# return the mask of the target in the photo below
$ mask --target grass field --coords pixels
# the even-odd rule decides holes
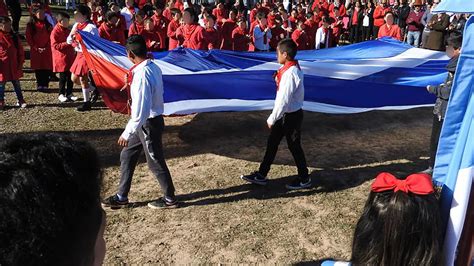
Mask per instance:
[[[297,172],[285,142],[282,142],[275,164],[269,175],[271,181],[267,187],[261,188],[246,184],[240,180],[239,175],[256,169],[263,155],[268,133],[265,122],[269,112],[211,113],[165,118],[166,130],[164,136],[165,154],[183,207],[175,210],[159,211],[147,208],[146,203],[160,196],[158,184],[142,160],[137,168],[130,195],[135,207],[117,211],[107,210],[106,240],[108,245],[106,264],[209,263],[313,263],[325,258],[349,259],[352,233],[368,194],[371,181],[380,171],[389,171],[399,175],[405,175],[426,168],[431,124],[430,108],[405,111],[372,112],[352,115],[330,115],[306,112],[303,129],[303,145],[311,171],[314,187],[305,191],[289,192],[283,187]],[[104,170],[103,196],[115,193],[118,184],[120,148],[115,144],[127,121],[127,116],[112,113],[102,105],[87,113],[76,113],[74,103],[60,104],[57,99],[57,83],[52,83],[50,93],[39,93],[35,91],[34,75],[28,73],[21,81],[29,109],[9,108],[0,114],[0,136],[5,137],[36,132],[56,132],[89,141],[98,150]],[[13,105],[16,100],[9,84],[6,95],[6,104]]]

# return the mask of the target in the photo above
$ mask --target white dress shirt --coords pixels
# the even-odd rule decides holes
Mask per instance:
[[[315,45],[315,49],[320,49],[321,45],[321,44],[325,44],[325,48],[329,48],[329,39],[323,28],[324,27],[319,27],[316,33],[315,39],[316,39]]]
[[[163,114],[164,108],[164,102],[163,95],[164,91],[163,86],[162,73],[158,65],[153,60],[149,59],[141,63],[133,69],[133,78],[130,87],[131,101],[132,99],[131,108],[131,116],[121,137],[127,140],[145,123],[147,119],[156,117]]]
[[[97,28],[93,23],[89,23],[82,31],[88,32],[92,34],[93,35],[97,35],[98,37],[99,33]],[[78,23],[75,23],[72,28],[71,32],[67,38],[67,41],[65,41],[69,44],[72,44],[74,41],[73,36],[73,32],[77,30],[76,29],[78,25]],[[82,52],[81,46],[79,45],[75,47],[75,50],[78,52]]]
[[[266,33],[267,41],[267,42],[268,43],[264,44],[264,40],[265,32],[261,30],[260,26],[256,25],[254,29],[254,46],[259,50],[267,51],[270,49],[270,45],[269,45],[271,38],[272,37],[270,28],[269,27]]]
[[[126,23],[126,30],[128,30],[129,29],[132,22],[133,16],[133,15],[128,8],[129,7],[124,7],[120,12],[121,15],[125,17],[124,18]],[[138,12],[138,8],[134,8],[136,13]]]
[[[293,66],[288,69],[282,74],[280,84],[276,97],[273,110],[271,114],[267,120],[267,124],[274,125],[276,121],[282,118],[285,113],[291,113],[297,111],[303,107],[304,97],[304,76],[302,71],[296,66]]]

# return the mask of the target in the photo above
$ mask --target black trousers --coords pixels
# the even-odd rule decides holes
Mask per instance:
[[[71,72],[67,71],[68,72],[60,72],[59,75],[59,94],[64,94],[62,95],[68,96],[72,94],[73,87],[73,83],[71,79]]]
[[[370,27],[362,27],[362,41],[366,41],[371,39],[371,37],[372,31]]]
[[[19,24],[21,17],[21,6],[18,0],[14,1],[15,0],[9,0],[5,2],[10,10],[10,12],[12,19],[12,28],[15,33],[19,33]]]
[[[438,115],[433,115],[433,121],[431,137],[430,144],[430,154],[429,165],[430,167],[434,167],[436,155],[437,150],[441,131],[444,120],[444,119],[439,120]]]
[[[351,25],[350,30],[350,40],[348,40],[352,43],[356,43],[360,42],[360,29],[358,25]]]
[[[286,114],[273,125],[271,132],[268,138],[266,152],[263,161],[260,166],[259,173],[266,177],[274,160],[280,143],[283,137],[285,136],[287,141],[288,147],[295,161],[298,170],[298,174],[301,179],[305,179],[309,176],[305,156],[301,144],[301,126],[303,118],[303,112],[301,109],[295,112]]]
[[[37,81],[37,85],[39,86],[48,87],[49,85],[50,78],[52,71],[50,70],[41,69],[37,69],[36,71],[35,69],[35,76]]]
[[[131,187],[132,177],[142,151],[144,151],[149,168],[158,180],[164,195],[173,198],[175,195],[175,190],[170,173],[164,158],[162,143],[162,135],[164,128],[164,121],[162,116],[158,116],[147,120],[143,126],[134,134],[130,137],[129,142],[127,147],[123,148],[120,158],[121,164],[120,168],[121,172],[121,177],[118,194],[123,197],[127,197]]]
[[[373,28],[373,39],[377,39],[378,37],[379,27],[375,26]]]

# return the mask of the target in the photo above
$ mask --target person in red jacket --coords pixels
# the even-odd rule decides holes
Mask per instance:
[[[167,31],[170,20],[164,16],[163,15],[163,11],[165,7],[163,3],[159,1],[155,3],[154,8],[154,13],[152,17],[153,20],[155,24],[154,26],[154,30],[160,33],[162,37],[163,37],[165,42],[163,43],[165,49],[167,46]]]
[[[207,43],[205,37],[205,29],[197,24],[197,14],[193,8],[186,8],[183,13],[183,20],[184,24],[179,28],[177,34],[178,38],[184,38],[183,47],[192,49],[197,50],[207,50],[208,48]]]
[[[385,16],[385,19],[386,23],[380,27],[378,34],[378,38],[387,37],[391,37],[400,41],[401,41],[401,31],[398,25],[394,24],[394,18],[393,13],[389,12],[387,12]]]
[[[336,17],[336,15],[334,11],[335,10],[337,9],[339,11],[338,16],[345,17],[347,12],[346,8],[345,8],[344,4],[342,4],[339,0],[335,0],[334,3],[330,4],[328,10],[331,17],[334,18]]]
[[[124,45],[125,43],[125,33],[117,27],[119,20],[119,15],[116,13],[112,11],[108,11],[106,15],[106,22],[102,24],[99,28],[99,35],[100,37],[110,41]]]
[[[166,47],[165,40],[165,39],[161,32],[159,31],[155,28],[156,24],[154,23],[153,19],[149,18],[144,21],[144,29],[141,34],[144,38],[146,42],[147,47],[149,52],[157,52],[164,51]]]
[[[117,23],[117,27],[123,32],[125,37],[126,37],[128,30],[126,26],[126,21],[125,17],[121,14],[120,9],[120,7],[114,2],[110,2],[109,5],[109,10],[114,12],[117,13],[119,19]]]
[[[308,39],[307,35],[305,31],[305,26],[304,21],[297,21],[297,28],[292,34],[292,40],[296,43],[298,50],[307,50],[308,48]]]
[[[142,32],[144,28],[144,22],[145,16],[146,16],[144,11],[140,10],[138,12],[134,14],[131,25],[130,25],[128,33],[129,36],[134,35],[140,35]]]
[[[5,105],[4,98],[5,84],[10,81],[12,83],[18,100],[17,105],[23,108],[27,107],[25,102],[23,96],[19,79],[23,76],[22,68],[24,61],[24,50],[18,36],[12,30],[12,23],[9,17],[4,16],[0,16],[0,111],[4,109]]]
[[[373,16],[374,22],[373,32],[373,36],[378,36],[378,32],[380,27],[384,24],[384,19],[385,15],[389,10],[390,12],[390,6],[389,8],[385,0],[381,1],[380,1],[376,8],[375,8]]]
[[[76,54],[73,46],[67,43],[67,38],[70,33],[69,24],[70,16],[65,12],[59,12],[57,16],[57,23],[51,33],[50,39],[53,63],[53,72],[59,73],[59,93],[58,100],[61,102],[72,101],[76,101],[77,97],[73,96],[72,89],[73,91],[73,82],[72,82],[70,69],[74,61]]]
[[[330,18],[330,19],[332,22],[331,26],[332,30],[332,35],[331,33],[332,40],[331,42],[333,47],[338,46],[340,38],[343,32],[344,23],[343,22],[343,17],[341,16],[339,16],[339,9],[335,9],[333,10],[335,18]]]
[[[212,15],[207,15],[206,18],[206,32],[205,37],[208,44],[208,48],[209,50],[214,49],[219,49],[221,42],[221,34],[217,28],[216,30],[216,17]]]
[[[243,17],[237,20],[237,27],[233,30],[232,35],[232,45],[233,51],[248,51],[249,49],[249,45],[251,42],[251,37],[248,33],[247,28],[247,23]]]
[[[177,31],[180,26],[180,21],[182,17],[181,11],[180,10],[176,8],[172,8],[171,10],[172,18],[168,26],[167,35],[169,39],[169,45],[167,49],[172,50],[176,48],[180,45],[182,44],[182,40],[179,40],[177,36]]]
[[[229,12],[229,17],[225,21],[222,26],[221,30],[222,38],[222,44],[220,45],[220,49],[227,50],[232,50],[232,33],[233,31],[237,26],[236,22],[237,10],[233,9]]]
[[[286,38],[286,33],[287,33],[282,27],[282,21],[281,17],[276,17],[274,23],[273,27],[271,29],[271,34],[272,36],[270,42],[270,50],[272,51],[276,51],[277,46],[280,41]]]
[[[212,15],[214,15],[216,17],[217,21],[216,21],[218,26],[221,27],[224,22],[228,16],[228,12],[225,8],[224,4],[222,3],[217,4],[217,7],[212,10]]]
[[[53,27],[45,18],[45,13],[43,7],[40,5],[36,5],[32,10],[34,16],[32,16],[26,28],[26,39],[31,48],[30,53],[30,60],[31,68],[35,70],[35,74],[37,85],[37,90],[43,92],[48,89],[49,85],[50,77],[52,73],[52,56],[50,39],[50,35]]]
[[[315,46],[315,38],[316,32],[318,28],[318,24],[315,21],[313,12],[308,12],[306,15],[305,28],[305,32],[307,33],[309,49],[313,49]]]

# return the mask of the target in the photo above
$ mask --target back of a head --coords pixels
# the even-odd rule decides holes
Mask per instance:
[[[57,135],[51,134],[11,137],[0,142],[0,265],[79,265],[92,264],[94,260],[94,250],[99,230],[102,223],[103,212],[100,206],[100,193],[101,175],[96,152],[90,145]]]
[[[141,58],[145,58],[147,55],[147,48],[145,39],[141,35],[135,34],[137,35],[132,35],[127,39],[126,46],[126,50],[132,53],[136,56]]]
[[[441,220],[438,202],[434,193],[425,195],[415,194],[411,192],[392,191],[371,192],[364,208],[363,213],[358,222],[355,230],[352,248],[352,256],[351,261],[353,265],[382,265],[393,266],[416,265],[441,265]]]
[[[277,46],[280,52],[282,53],[286,52],[289,58],[289,59],[294,60],[296,56],[297,52],[297,45],[291,38],[287,38],[280,41]]]

